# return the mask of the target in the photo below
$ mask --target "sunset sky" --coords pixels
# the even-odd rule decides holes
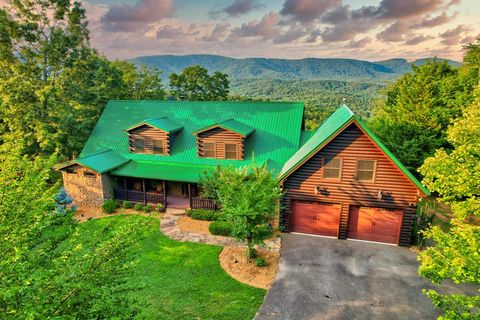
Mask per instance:
[[[380,1],[338,0],[127,0],[120,1],[105,0],[83,1],[90,23],[92,45],[111,58],[129,58],[142,55],[207,53],[239,57],[273,57],[277,58],[334,57],[364,59],[372,61],[397,57],[412,59],[435,56],[461,60],[463,44],[474,41],[480,34],[480,0],[384,0]]]

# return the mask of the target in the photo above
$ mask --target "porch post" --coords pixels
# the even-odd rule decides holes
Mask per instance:
[[[166,209],[167,206],[167,193],[165,180],[162,180],[163,189],[164,197],[164,205]]]
[[[190,209],[192,206],[192,196],[191,187],[191,183],[188,183],[188,188],[189,204]]]
[[[146,192],[145,179],[142,179],[143,195],[143,200],[145,206],[147,202],[146,201]]]

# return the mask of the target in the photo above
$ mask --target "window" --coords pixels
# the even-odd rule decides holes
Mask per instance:
[[[376,162],[375,160],[358,160],[357,163],[356,180],[359,181],[373,181],[374,179],[375,172]]]
[[[94,172],[90,171],[84,171],[84,176],[88,178],[96,178],[96,174]]]
[[[235,144],[225,144],[225,159],[237,159],[237,145]]]
[[[69,174],[77,174],[77,170],[76,166],[70,166],[71,167],[68,167],[64,170]]]
[[[140,153],[145,153],[145,139],[143,138],[134,138],[134,148],[135,152]]]
[[[328,179],[340,179],[341,175],[341,173],[342,159],[338,158],[330,158],[326,157],[325,159],[324,157],[323,172],[323,178]]]
[[[215,143],[209,142],[205,142],[204,145],[203,156],[206,157],[214,158],[215,156]]]
[[[165,154],[164,144],[164,140],[153,140],[153,153],[156,154]]]

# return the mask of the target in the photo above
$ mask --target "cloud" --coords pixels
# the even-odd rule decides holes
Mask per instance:
[[[212,10],[207,14],[212,18],[218,18],[219,14],[225,13],[229,17],[237,17],[241,15],[246,14],[254,10],[263,7],[257,0],[236,0],[231,4],[223,9],[217,10]]]
[[[477,40],[480,40],[480,34],[479,34],[475,36],[468,36],[464,38],[459,42],[462,44],[468,44],[477,42]]]
[[[370,37],[366,37],[358,40],[351,40],[348,44],[347,46],[353,48],[363,48],[365,47],[373,41]]]
[[[280,31],[278,27],[279,17],[277,13],[271,11],[263,17],[260,21],[256,20],[244,23],[239,27],[237,27],[232,30],[230,38],[243,37],[260,37],[265,40],[271,39],[279,35]]]
[[[215,41],[219,41],[225,36],[228,34],[230,28],[230,24],[229,23],[225,23],[223,24],[217,24],[209,35],[202,38],[202,40],[211,42]]]
[[[350,5],[338,6],[324,13],[320,19],[322,23],[327,25],[321,33],[322,39],[326,42],[335,42],[351,40],[359,33],[364,33],[387,24],[389,26],[376,37],[380,40],[389,41],[403,41],[403,37],[409,34],[408,29],[412,28],[408,22],[440,10],[445,10],[457,1],[437,0],[382,0],[378,6],[364,6],[358,9],[352,9]],[[440,16],[437,20],[430,18],[426,24],[437,24],[445,20],[445,16]],[[401,35],[394,35],[395,30],[403,32]]]
[[[406,34],[410,33],[410,29],[409,24],[403,21],[398,21],[390,25],[381,32],[377,34],[377,39],[387,42],[397,42],[404,41],[406,36]]]
[[[416,45],[431,39],[434,39],[435,37],[428,35],[417,34],[406,41],[405,40],[405,45],[407,45],[411,46]]]
[[[304,23],[309,23],[315,20],[320,17],[326,12],[330,9],[341,5],[341,0],[286,0],[280,12],[281,16],[290,16],[293,20],[298,21]]]
[[[452,16],[448,16],[446,12],[444,12],[440,15],[432,18],[431,17],[427,17],[421,22],[412,26],[412,28],[430,28],[445,24],[453,20],[457,15],[457,13],[453,14]]]
[[[157,29],[156,36],[159,39],[176,39],[183,36],[187,35],[187,34],[183,29],[182,27],[176,27],[169,25],[163,25],[165,26],[161,26]]]
[[[463,37],[467,32],[471,31],[471,28],[467,27],[464,25],[458,25],[456,28],[450,29],[444,32],[439,34],[440,38],[442,39],[441,42],[443,44],[449,46],[458,44]]]
[[[285,32],[277,36],[273,39],[273,43],[279,44],[292,42],[306,35],[306,32],[304,28],[297,26],[293,25]]]
[[[141,30],[147,25],[158,21],[164,18],[171,16],[174,10],[174,4],[172,0],[141,0],[133,5],[123,4],[125,5],[115,5],[111,7],[101,19],[103,27],[107,30],[113,32],[133,32]]]

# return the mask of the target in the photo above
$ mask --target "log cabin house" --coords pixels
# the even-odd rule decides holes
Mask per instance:
[[[230,102],[138,101],[109,101],[78,159],[57,166],[62,173],[65,188],[78,206],[100,206],[105,199],[128,200],[134,202],[158,204],[176,208],[217,208],[212,200],[202,198],[199,183],[201,176],[218,165],[240,167],[252,163],[266,165],[278,175],[278,180],[286,192],[281,202],[281,222],[287,232],[295,232],[334,237],[341,239],[349,238],[403,245],[408,245],[417,202],[429,193],[346,105],[341,106],[314,132],[304,131],[303,103],[277,102]]]

